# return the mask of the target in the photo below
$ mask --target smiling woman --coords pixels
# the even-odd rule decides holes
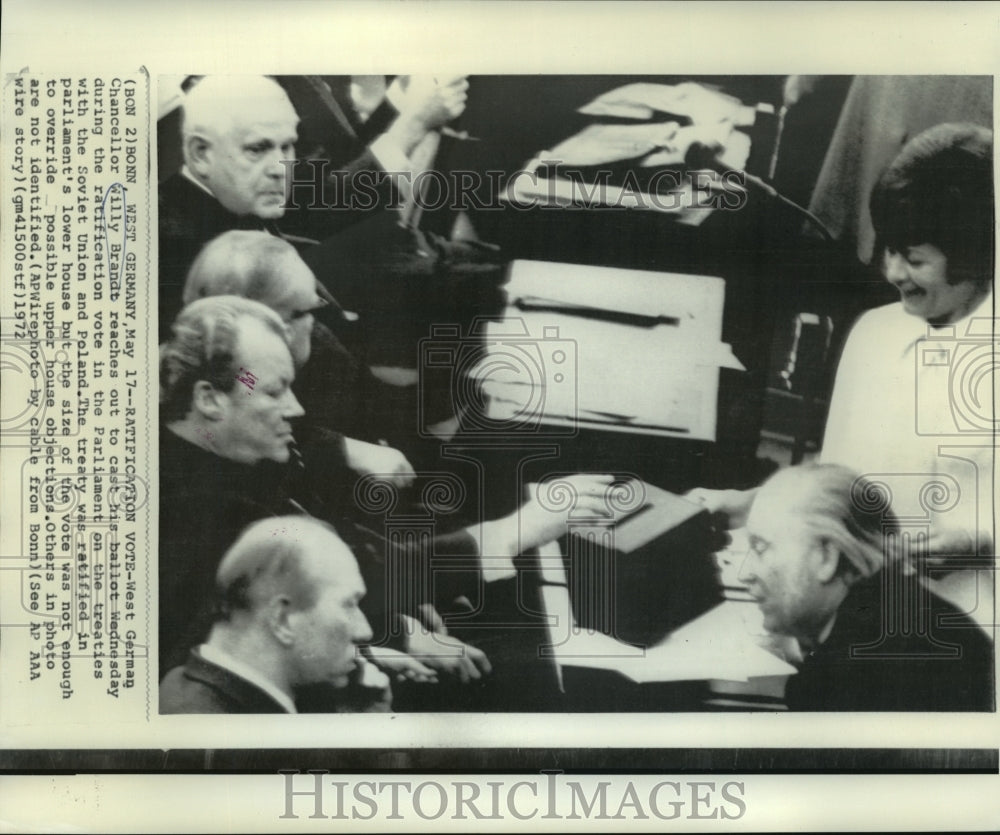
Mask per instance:
[[[900,302],[870,311],[860,318],[849,335],[837,373],[823,446],[822,461],[840,463],[891,484],[894,505],[900,513],[924,520],[926,546],[932,562],[967,569],[975,568],[977,555],[991,554],[994,452],[992,439],[997,423],[994,407],[995,361],[988,350],[992,324],[994,205],[992,134],[987,128],[964,124],[941,124],[911,139],[882,176],[871,197],[871,209],[884,278],[900,292]],[[963,570],[937,581],[940,591],[985,624],[992,621],[992,573]],[[927,488],[942,489],[942,502],[926,502]]]
[[[887,281],[900,292],[903,308],[906,313],[919,317],[933,326],[941,326],[961,319],[978,306],[988,292],[989,283],[971,280],[956,280],[949,278],[948,258],[943,251],[933,244],[924,243],[908,246],[901,252],[887,246],[883,254],[882,271]]]
[[[935,578],[926,582],[991,633],[994,574],[992,562],[994,439],[998,426],[994,403],[996,361],[994,305],[992,300],[994,215],[992,132],[974,124],[941,124],[911,139],[884,173],[872,193],[871,214],[878,239],[876,248],[885,279],[900,292],[900,302],[866,312],[854,325],[840,359],[820,457],[824,463],[841,464],[890,488],[894,510],[918,526],[909,542],[920,568],[934,567]],[[744,523],[755,491],[697,491],[692,494],[713,511],[726,515],[732,528]]]
[[[900,293],[904,311],[936,326],[957,322],[976,308],[991,290],[993,266],[993,228],[992,131],[977,125],[959,123],[938,125],[911,139],[881,177],[871,195],[870,210],[877,237],[876,253],[882,252],[882,274]]]

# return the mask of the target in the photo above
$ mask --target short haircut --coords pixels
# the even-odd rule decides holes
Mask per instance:
[[[905,247],[928,243],[938,247],[948,259],[949,280],[953,283],[965,280],[989,283],[993,275],[994,225],[993,134],[987,127],[965,123],[944,123],[926,130],[909,141],[882,175],[871,194],[870,211],[877,238],[875,252],[878,257],[887,247],[901,252]]]
[[[316,604],[320,591],[306,564],[307,546],[323,536],[339,539],[332,526],[310,515],[265,518],[250,524],[224,555],[216,572],[217,620],[228,620],[237,612],[250,612],[277,594],[287,595],[294,610],[307,610]]]
[[[852,572],[863,578],[870,577],[886,566],[883,530],[894,525],[895,518],[888,506],[888,494],[875,483],[846,467],[836,464],[806,464],[779,471],[767,483],[789,482],[797,499],[788,509],[789,515],[801,520],[810,534],[837,547],[841,556],[839,570],[841,574]]]
[[[274,79],[264,76],[210,75],[197,80],[185,95],[182,114],[182,136],[184,140],[193,135],[212,137],[224,135],[231,130],[238,116],[249,119],[258,114],[264,116],[285,111],[285,115],[297,122],[298,117],[286,93]]]
[[[280,282],[282,271],[290,258],[299,256],[293,245],[282,239],[263,231],[233,230],[219,235],[204,246],[194,261],[188,273],[182,297],[186,304],[201,298],[220,295],[234,295],[256,300],[269,299],[273,294],[273,290]]]
[[[217,296],[196,301],[183,309],[172,326],[172,337],[160,347],[160,417],[167,422],[184,418],[191,409],[194,387],[197,382],[206,381],[219,391],[228,392],[235,386],[237,370],[236,351],[241,322],[248,319],[259,321],[278,336],[289,347],[288,333],[280,318],[269,308],[257,302],[233,296]]]

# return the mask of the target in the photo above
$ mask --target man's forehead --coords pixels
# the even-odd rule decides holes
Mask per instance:
[[[801,495],[789,479],[785,479],[767,484],[757,493],[748,518],[747,527],[752,534],[768,538],[777,535],[795,533],[799,532],[798,516],[801,499]]]
[[[306,547],[310,572],[318,586],[346,599],[364,593],[364,584],[354,556],[343,542],[332,534],[313,536]]]
[[[293,129],[298,120],[294,107],[283,88],[272,79],[260,76],[208,76],[197,83],[189,93],[184,108],[185,128],[226,134],[237,124],[248,126],[256,122],[276,121],[291,125]]]

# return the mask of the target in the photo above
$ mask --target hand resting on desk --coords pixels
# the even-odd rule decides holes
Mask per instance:
[[[453,676],[463,683],[478,680],[492,671],[492,667],[486,654],[481,650],[450,636],[444,631],[431,631],[409,616],[402,616],[406,629],[405,645],[407,654],[435,672]]]

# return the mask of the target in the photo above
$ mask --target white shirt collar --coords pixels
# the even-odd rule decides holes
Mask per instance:
[[[954,338],[961,339],[965,334],[965,330],[971,320],[984,317],[989,318],[993,316],[993,291],[991,289],[976,308],[954,323],[937,328],[933,327],[919,317],[905,312],[901,303],[893,304],[896,312],[895,320],[890,326],[897,337],[893,339],[886,338],[886,344],[900,344],[902,348],[901,356],[908,354],[919,341],[927,339],[935,340],[948,338],[949,328],[954,334]]]
[[[248,681],[266,693],[289,713],[293,714],[298,713],[290,696],[272,683],[257,670],[233,657],[218,647],[205,643],[198,648],[200,653],[205,660],[229,671]]]

